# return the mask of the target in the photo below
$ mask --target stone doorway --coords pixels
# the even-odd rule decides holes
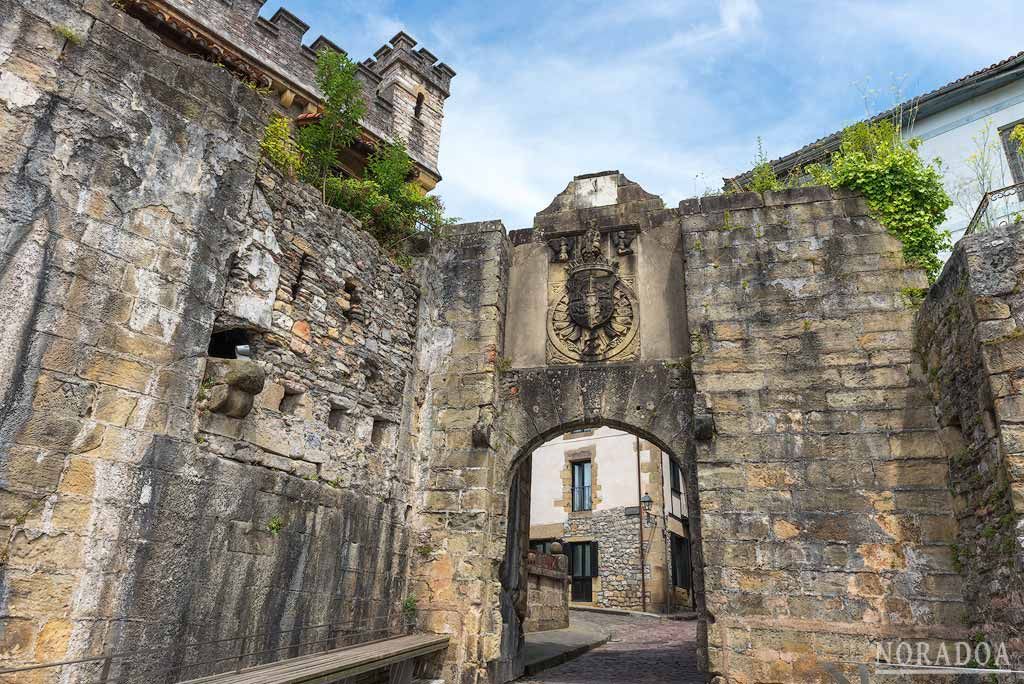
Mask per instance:
[[[505,562],[507,557],[519,558],[528,543],[527,526],[517,526],[523,483],[518,471],[535,448],[570,430],[605,426],[629,432],[682,462],[689,522],[694,607],[703,616],[703,567],[693,437],[694,382],[690,369],[682,237],[677,213],[616,171],[575,178],[550,206],[538,214],[532,230],[508,232],[499,221],[456,226],[450,240],[433,251],[423,267],[418,360],[416,415],[425,431],[416,444],[425,456],[423,504],[417,511],[422,557],[412,568],[413,591],[427,598],[421,624],[427,629],[457,635],[441,673],[448,681],[505,682],[519,675],[522,631],[515,607],[520,563]],[[698,643],[707,637],[701,622]]]
[[[690,558],[685,559],[685,570],[672,566],[671,540],[689,533],[682,493],[673,489],[672,471],[680,463],[673,453],[631,432],[597,423],[564,431],[532,450],[523,450],[510,465],[505,553],[500,568],[501,597],[500,604],[503,626],[501,662],[495,674],[496,681],[509,681],[523,675],[525,663],[531,659],[530,648],[524,648],[525,635],[563,629],[553,639],[572,637],[578,621],[585,621],[590,609],[629,611],[668,614],[692,607],[692,585],[684,589],[674,586],[673,579],[690,575]],[[557,593],[551,591],[546,565],[566,571]],[[685,645],[694,652],[694,640]]]

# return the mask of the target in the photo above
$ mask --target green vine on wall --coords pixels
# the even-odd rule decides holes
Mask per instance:
[[[843,131],[839,150],[833,154],[828,165],[815,164],[806,168],[816,182],[836,188],[841,187],[856,190],[865,196],[871,213],[888,231],[902,242],[904,260],[925,270],[930,282],[934,282],[941,268],[940,252],[951,247],[950,232],[938,229],[945,220],[945,211],[952,203],[942,184],[938,159],[926,164],[918,154],[920,139],[903,140],[898,126],[888,120],[871,124],[859,123]]]
[[[266,126],[260,146],[265,157],[291,178],[296,178],[302,165],[302,156],[299,146],[292,137],[289,120],[285,116],[274,115]]]
[[[409,238],[419,233],[440,234],[457,220],[446,216],[443,204],[438,197],[427,195],[409,179],[414,176],[414,164],[401,142],[380,144],[369,158],[362,178],[346,178],[338,174],[340,150],[354,141],[359,133],[359,123],[365,113],[361,87],[356,75],[358,66],[343,54],[323,50],[318,55],[316,82],[324,98],[319,119],[301,127],[294,137],[289,120],[281,116],[274,116],[266,126],[260,145],[264,157],[290,177],[300,179],[318,188],[325,204],[352,213],[399,264],[408,267],[412,261],[408,251]]]

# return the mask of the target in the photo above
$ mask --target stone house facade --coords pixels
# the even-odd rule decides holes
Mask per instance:
[[[506,231],[499,221],[463,224],[427,247],[409,272],[397,267],[352,217],[323,206],[316,192],[260,164],[259,136],[281,103],[212,63],[182,54],[146,21],[105,0],[0,1],[0,282],[6,297],[0,313],[0,660],[4,668],[118,652],[117,674],[150,681],[210,674],[249,643],[244,665],[302,653],[295,635],[328,623],[331,646],[393,634],[411,617],[420,630],[450,635],[448,651],[424,668],[452,684],[491,684],[521,675],[524,622],[528,619],[531,452],[566,431],[609,426],[638,436],[682,464],[701,664],[714,684],[794,684],[843,676],[883,682],[870,668],[879,645],[909,638],[931,643],[983,636],[1020,655],[1024,496],[1020,404],[1024,354],[1024,226],[1006,226],[963,239],[920,310],[909,307],[900,290],[928,285],[856,195],[820,187],[693,199],[671,208],[616,170],[577,176],[524,231]],[[95,667],[78,665],[35,672],[39,682],[95,680]]]
[[[535,550],[547,550],[553,542],[559,542],[568,557],[573,578],[568,590],[571,604],[665,613],[690,608],[690,576],[687,525],[681,468],[656,446],[625,432],[606,427],[578,430],[559,436],[536,449],[531,457],[530,547]],[[645,512],[640,502],[645,493],[652,500],[650,513]]]

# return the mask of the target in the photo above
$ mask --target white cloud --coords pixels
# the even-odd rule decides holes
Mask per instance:
[[[508,227],[524,227],[575,174],[617,168],[671,205],[752,165],[756,136],[763,136],[769,156],[783,155],[864,115],[864,105],[853,83],[870,76],[873,83],[887,85],[892,74],[907,74],[906,95],[926,90],[1020,50],[1019,28],[1024,10],[1006,2],[983,13],[963,2],[884,2],[880,0],[837,0],[826,7],[810,0],[762,3],[752,0],[722,0],[715,5],[695,0],[578,0],[568,3],[455,0],[427,11],[411,1],[288,0],[298,14],[302,5],[320,9],[325,33],[356,56],[368,54],[402,27],[458,72],[446,108],[439,167],[445,179],[438,189],[452,213],[468,220],[504,218]]]
[[[720,0],[720,14],[722,25],[726,33],[734,35],[739,34],[748,26],[756,23],[762,14],[756,0]]]

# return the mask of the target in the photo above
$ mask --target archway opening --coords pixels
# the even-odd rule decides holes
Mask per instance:
[[[525,450],[513,462],[510,477],[505,558],[502,567],[502,612],[506,627],[502,647],[506,681],[516,677],[551,650],[551,644],[581,638],[584,632],[644,630],[648,624],[662,623],[658,616],[695,619],[691,543],[683,464],[672,452],[617,425],[575,426]],[[688,641],[681,650],[677,642],[664,643],[665,651],[654,659],[671,682],[674,670],[685,671],[696,662],[696,631],[692,622],[678,628]]]

